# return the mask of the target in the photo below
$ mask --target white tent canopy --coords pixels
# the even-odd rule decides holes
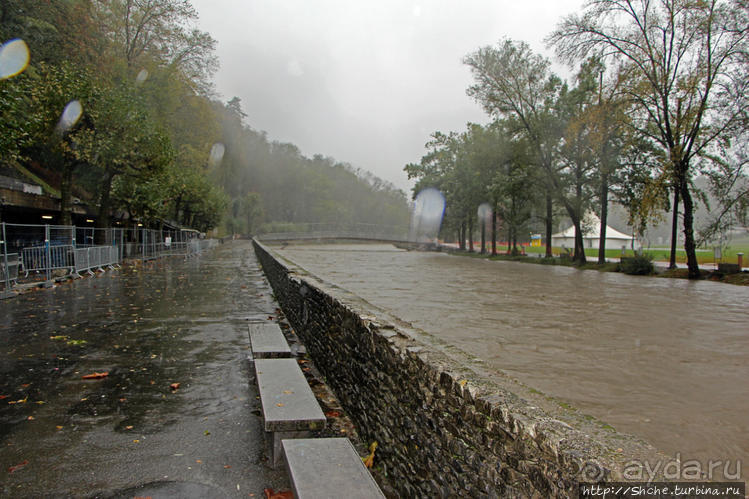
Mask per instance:
[[[588,213],[585,217],[582,226],[584,247],[597,249],[599,247],[601,222],[599,217],[593,213]],[[623,233],[607,225],[605,245],[606,249],[620,249],[624,247],[628,249],[633,247],[637,250],[642,245],[632,236]],[[558,233],[552,235],[552,246],[561,247],[574,248],[574,243],[575,229],[573,225]]]

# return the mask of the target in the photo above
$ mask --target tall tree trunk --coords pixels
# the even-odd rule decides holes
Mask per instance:
[[[678,235],[678,213],[680,198],[680,188],[678,185],[674,190],[673,212],[672,219],[671,244],[671,248],[669,264],[669,269],[677,269],[676,260],[676,251]]]
[[[546,239],[546,249],[545,256],[551,259],[552,255],[552,235],[553,213],[553,201],[550,193],[547,192],[546,197],[546,215],[545,219]]]
[[[492,256],[497,256],[497,203],[495,200],[494,204],[492,214],[491,239],[492,237]]]
[[[574,240],[574,246],[573,261],[581,265],[586,263],[586,258],[584,248],[582,225],[581,216],[573,210],[570,206],[566,206],[568,214],[572,221],[575,231]]]
[[[95,227],[102,229],[108,228],[110,224],[111,200],[111,191],[114,174],[115,173],[107,172],[104,177],[101,187],[101,191],[99,209]],[[105,244],[105,239],[104,230],[96,231],[95,238],[95,244]]]
[[[685,179],[681,181],[681,194],[684,211],[684,248],[687,256],[688,276],[691,279],[698,279],[701,275],[698,262],[696,256],[696,244],[693,232],[693,203],[688,183]]]
[[[464,220],[461,224],[460,233],[460,242],[459,247],[462,251],[466,249],[466,224]]]
[[[60,190],[61,198],[60,207],[61,213],[60,224],[68,226],[72,225],[71,206],[72,208],[72,185],[73,165],[63,159],[64,162],[62,174]]]
[[[608,173],[604,173],[602,177],[600,197],[601,202],[600,225],[600,230],[598,254],[598,264],[602,265],[606,263],[605,250],[606,252],[606,233],[607,225],[608,203]]]
[[[180,193],[177,197],[175,201],[174,214],[174,221],[181,224],[182,223],[179,216],[180,207],[182,199],[182,194]]]
[[[469,246],[469,250],[472,254],[474,251],[474,236],[473,217],[469,215],[468,220],[468,232]]]
[[[481,227],[481,255],[486,254],[486,220],[482,220],[480,221]]]

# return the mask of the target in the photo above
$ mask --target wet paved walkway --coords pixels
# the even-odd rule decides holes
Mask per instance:
[[[142,267],[132,267],[0,301],[0,494],[7,497],[72,496],[120,497],[263,497],[263,488],[287,488],[285,473],[272,471],[265,463],[262,430],[256,388],[249,380],[247,321],[274,318],[275,304],[248,241],[235,241],[190,260],[168,259]],[[109,376],[96,380],[83,380],[82,375],[107,371]]]

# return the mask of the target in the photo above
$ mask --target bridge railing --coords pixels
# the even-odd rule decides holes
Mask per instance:
[[[393,226],[385,226],[370,224],[355,224],[347,225],[325,224],[299,224],[289,231],[265,233],[258,236],[258,240],[273,241],[289,240],[348,239],[398,242],[409,242],[408,228]]]

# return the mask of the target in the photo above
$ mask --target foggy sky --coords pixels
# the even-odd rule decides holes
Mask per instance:
[[[406,163],[419,161],[432,131],[463,131],[467,122],[487,123],[487,114],[464,92],[472,81],[469,69],[460,62],[464,56],[482,46],[496,44],[504,37],[528,41],[533,49],[552,58],[542,41],[562,17],[579,9],[583,0],[453,0],[410,2],[399,0],[191,0],[200,15],[199,27],[216,38],[221,67],[215,78],[217,91],[224,102],[235,96],[240,98],[249,123],[254,129],[267,131],[271,140],[295,143],[307,157],[319,153],[367,170],[405,190],[411,188],[403,169]]]

